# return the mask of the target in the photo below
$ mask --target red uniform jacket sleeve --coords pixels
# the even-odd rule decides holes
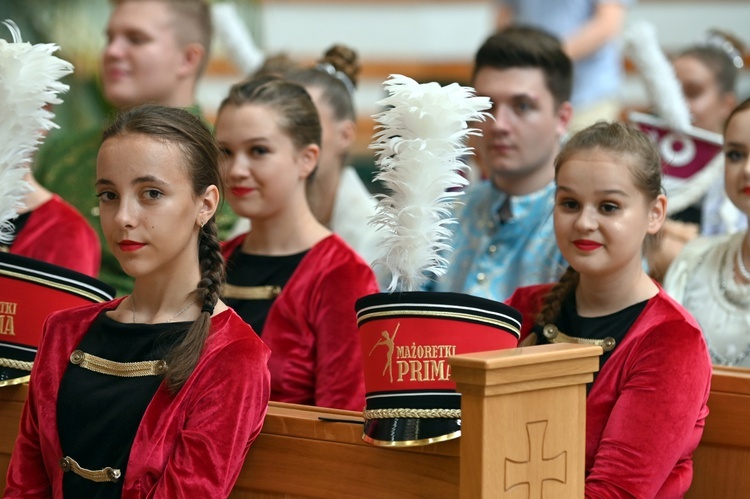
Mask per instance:
[[[54,264],[94,277],[98,276],[101,259],[101,248],[99,238],[94,230],[83,217],[72,207],[56,196],[32,211],[26,224],[17,236],[10,248],[10,253],[28,257]]]

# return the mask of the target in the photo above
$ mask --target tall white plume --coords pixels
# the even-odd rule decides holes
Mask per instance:
[[[684,97],[680,83],[676,76],[673,67],[662,51],[657,38],[655,28],[647,22],[638,22],[627,28],[624,33],[625,47],[626,51],[640,72],[646,86],[650,102],[660,117],[665,120],[670,128],[684,132],[690,129],[691,125],[690,112]]]
[[[226,47],[228,54],[232,61],[245,76],[252,74],[261,66],[265,58],[264,54],[257,46],[237,10],[236,5],[232,2],[220,2],[212,5],[211,15],[214,30],[221,42]]]
[[[23,178],[27,172],[34,153],[42,141],[44,132],[57,127],[52,121],[54,114],[43,107],[48,104],[58,104],[62,102],[56,95],[68,90],[68,86],[57,80],[74,71],[70,63],[52,55],[59,47],[53,44],[32,44],[22,41],[19,28],[13,21],[7,20],[2,23],[11,31],[13,42],[0,39],[0,242],[8,243],[12,242],[11,221],[17,217],[19,208],[23,207],[23,198],[30,188]]]
[[[416,291],[428,280],[427,272],[438,276],[444,274],[447,261],[443,254],[452,250],[449,244],[453,232],[446,226],[456,221],[450,217],[452,205],[468,182],[460,172],[466,168],[460,158],[472,152],[465,144],[468,135],[479,135],[479,130],[469,127],[467,122],[487,119],[489,115],[483,111],[490,108],[490,98],[474,96],[474,90],[454,83],[443,87],[436,83],[419,84],[410,78],[400,75],[392,75],[383,83],[388,96],[378,102],[387,109],[374,116],[378,124],[371,148],[375,150],[378,173],[375,178],[384,184],[389,194],[380,195],[376,214],[369,222],[387,233],[379,246],[380,256],[373,265],[384,265],[391,273],[393,278],[387,290]]]

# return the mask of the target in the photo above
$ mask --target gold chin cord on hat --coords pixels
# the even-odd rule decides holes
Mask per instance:
[[[546,324],[543,329],[543,334],[550,343],[569,343],[593,345],[600,346],[606,353],[614,349],[616,345],[616,339],[609,337],[602,339],[593,339],[573,337],[559,331],[557,327],[553,324]]]

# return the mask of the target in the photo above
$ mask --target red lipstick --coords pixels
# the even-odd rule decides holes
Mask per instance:
[[[237,197],[242,197],[247,195],[255,191],[256,190],[255,188],[241,187],[232,187],[231,190],[232,194],[236,196]]]
[[[603,245],[594,241],[586,240],[576,240],[572,242],[577,248],[583,251],[592,251],[599,248]]]
[[[123,240],[118,243],[118,245],[122,251],[128,252],[135,251],[145,246],[145,243],[140,243],[135,241],[127,240]]]
[[[108,80],[118,80],[124,78],[128,74],[124,70],[116,68],[107,68],[104,72],[105,78]]]

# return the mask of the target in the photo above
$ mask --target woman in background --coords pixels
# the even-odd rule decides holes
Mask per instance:
[[[719,134],[723,132],[726,119],[737,104],[736,84],[743,65],[744,44],[737,38],[727,33],[717,30],[711,30],[705,43],[691,46],[681,52],[673,61],[673,67],[682,87],[691,115],[693,126]],[[697,206],[686,209],[682,214],[678,214],[677,218],[700,225],[700,233],[704,235],[725,234],[744,230],[747,226],[746,220],[740,211],[736,210],[725,194],[723,179],[721,178],[712,184],[702,201]]]
[[[737,102],[736,83],[742,64],[743,45],[737,38],[718,30],[711,30],[707,41],[684,49],[673,61],[673,66],[689,108],[693,126],[716,133],[722,133],[725,121]],[[699,235],[726,234],[744,230],[747,226],[746,217],[733,206],[725,194],[723,177],[719,176],[708,188],[706,194],[696,203],[674,214],[665,222],[658,246],[651,247],[648,253],[649,266],[653,277],[662,282],[669,267],[687,243]]]
[[[371,265],[378,255],[377,246],[382,237],[368,221],[376,214],[377,203],[353,167],[346,164],[356,136],[356,116],[354,106],[354,97],[360,66],[356,52],[350,48],[342,45],[334,45],[326,51],[322,59],[312,68],[287,72],[285,78],[303,86],[313,99],[321,121],[322,131],[321,155],[315,177],[308,187],[308,196],[313,213],[319,222],[341,237]],[[379,278],[381,285],[390,283],[387,275]]]
[[[665,280],[665,289],[679,302],[694,315],[704,331],[713,363],[719,365],[750,367],[750,337],[747,332],[750,325],[750,258],[750,233],[746,230],[737,233],[702,237],[693,240],[686,246],[670,267]],[[727,119],[724,135],[725,176],[726,195],[747,220],[750,210],[750,98],[737,106]]]
[[[334,45],[326,51],[322,59],[310,68],[293,67],[280,74],[286,79],[302,85],[310,95],[317,109],[322,128],[321,149],[318,167],[307,188],[309,205],[314,215],[320,223],[338,235],[371,266],[378,254],[377,246],[382,237],[368,221],[376,214],[376,201],[362,181],[354,167],[346,164],[356,136],[356,115],[354,105],[354,98],[360,66],[357,53],[345,45]],[[385,287],[390,281],[386,271],[375,268],[381,287]],[[246,219],[244,223],[244,233],[249,229]]]
[[[222,166],[230,205],[238,215],[250,219],[252,230],[225,243],[222,250],[227,261],[227,282],[221,295],[253,328],[271,349],[272,400],[362,411],[364,404],[364,380],[354,304],[359,297],[379,291],[372,270],[346,243],[317,220],[311,210],[306,193],[317,167],[320,155],[321,127],[315,105],[303,87],[271,75],[234,85],[220,107],[214,133],[223,152]]]

